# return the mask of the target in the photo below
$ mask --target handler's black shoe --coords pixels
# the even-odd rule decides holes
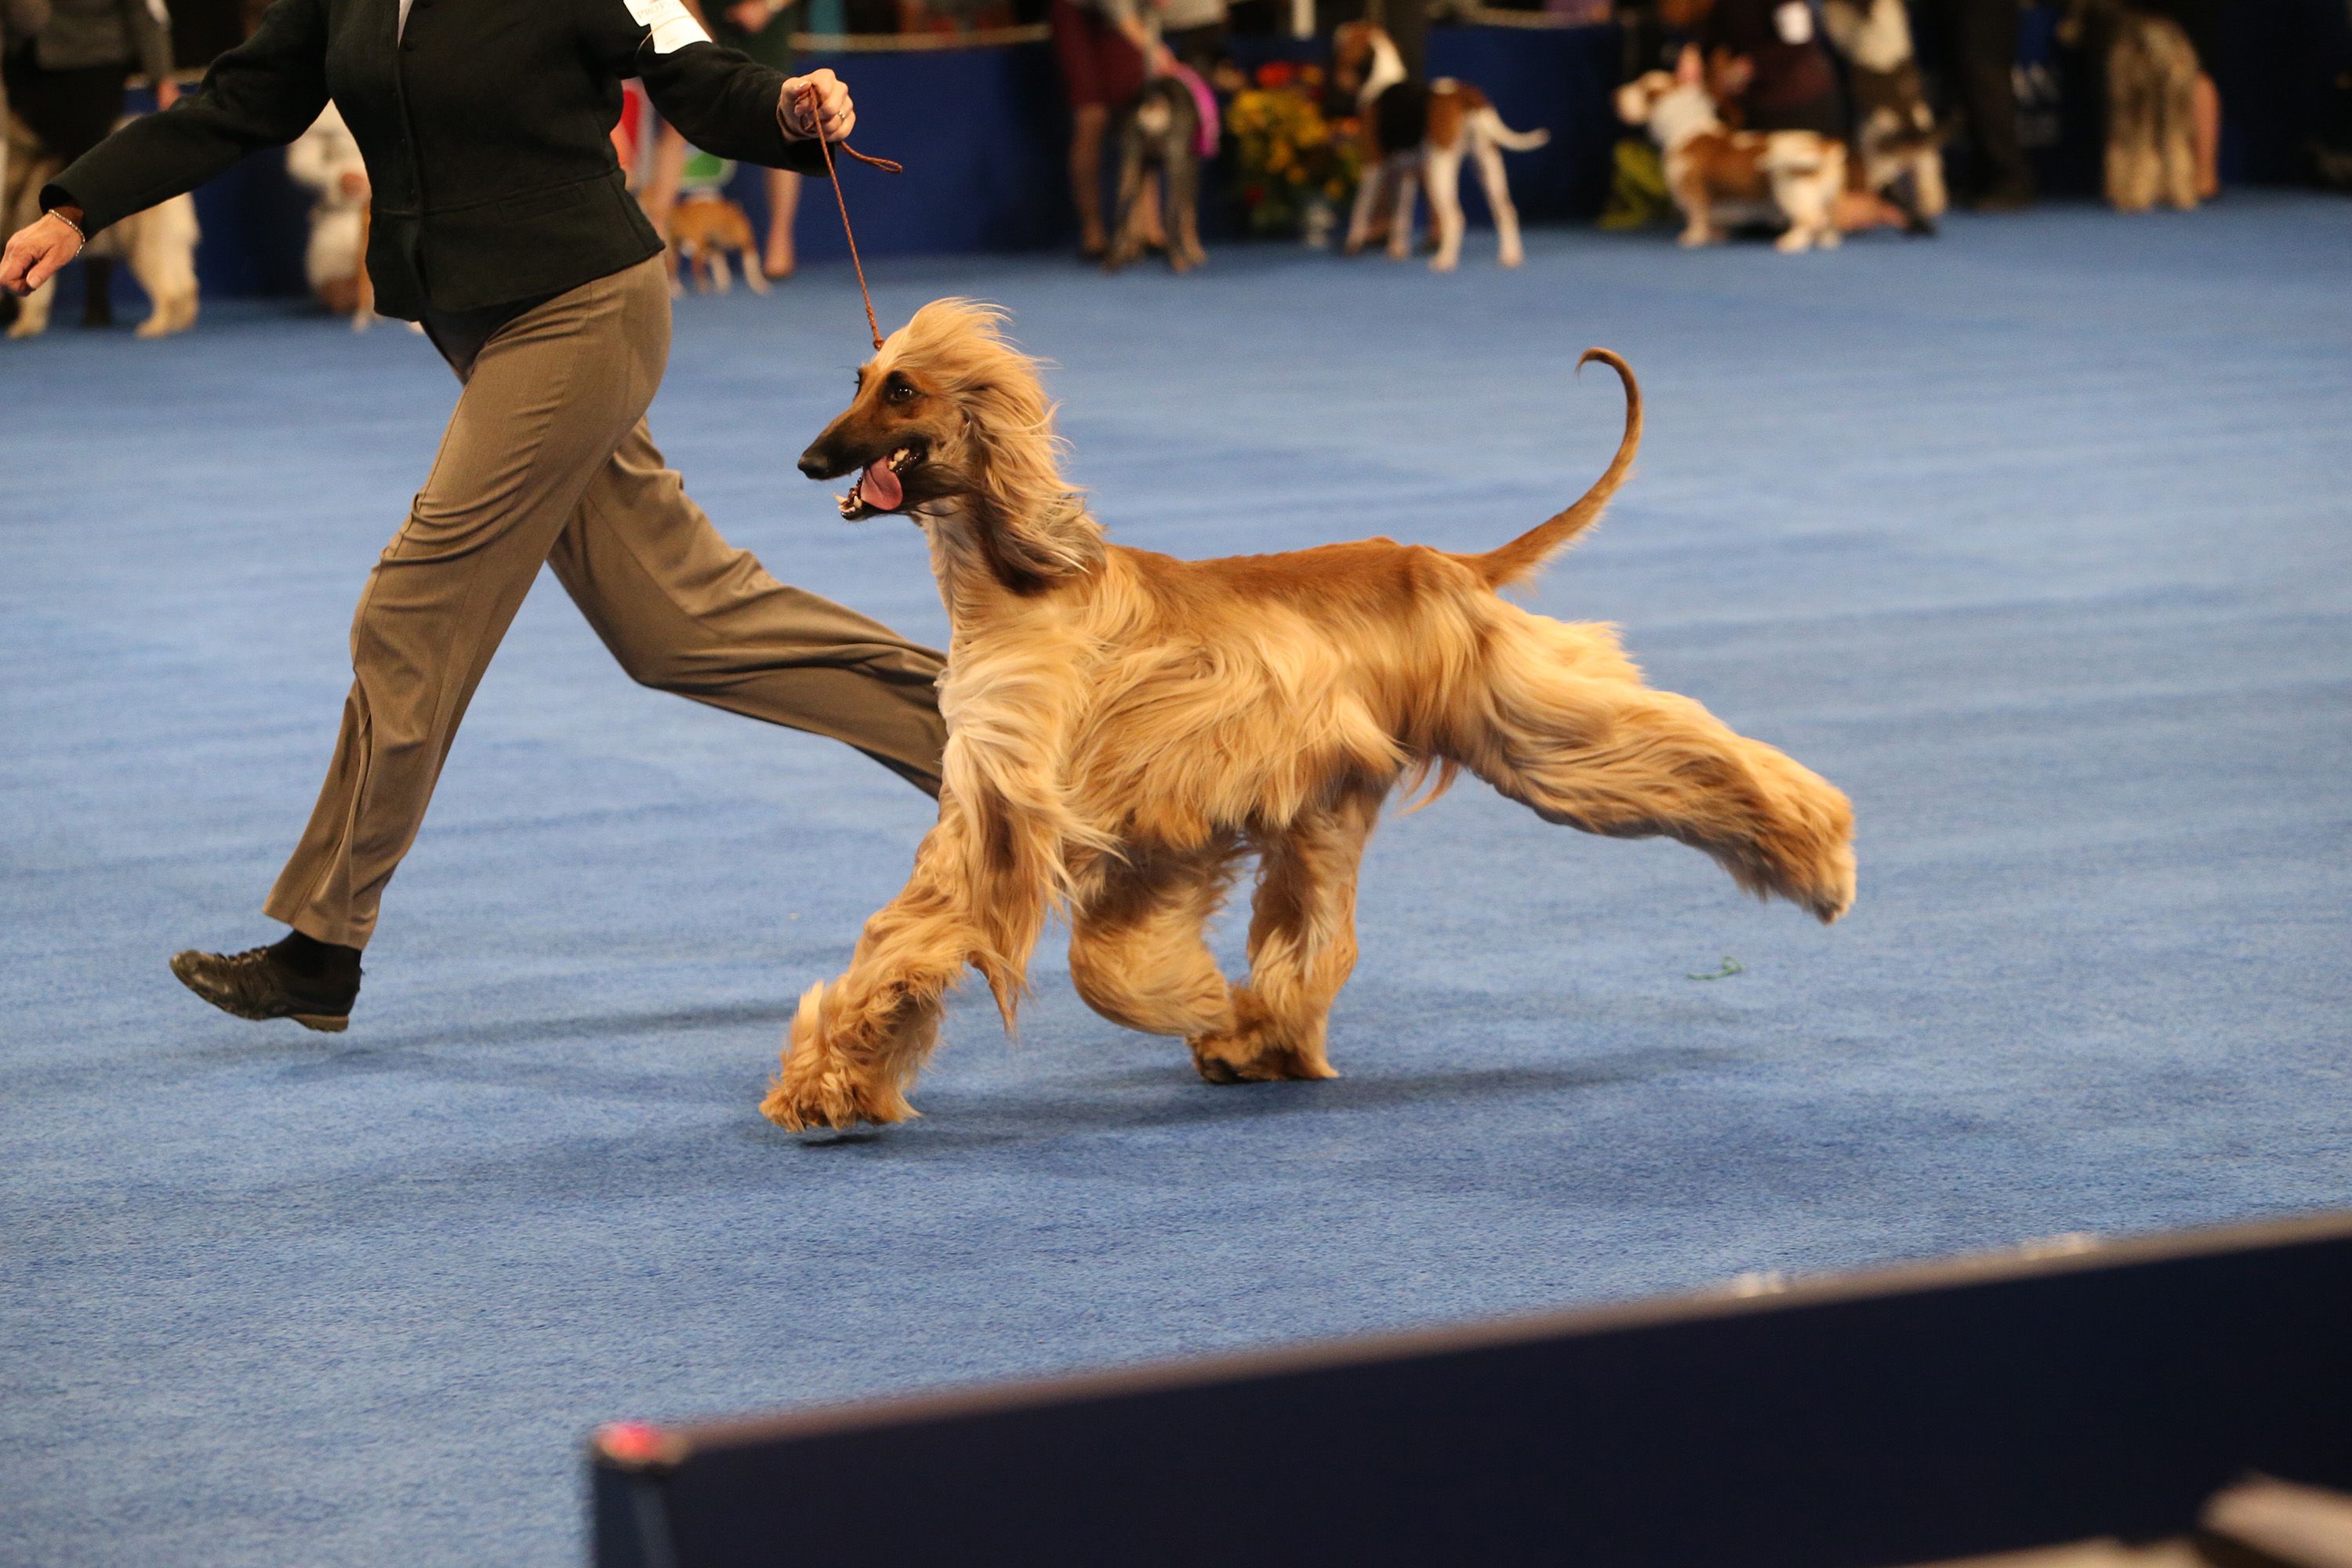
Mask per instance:
[[[362,979],[357,950],[317,942],[297,932],[278,943],[226,956],[193,950],[178,953],[170,961],[173,973],[200,998],[238,1017],[259,1020],[287,1017],[314,1031],[345,1031]]]

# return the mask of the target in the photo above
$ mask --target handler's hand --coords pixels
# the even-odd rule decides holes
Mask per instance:
[[[71,225],[51,214],[45,214],[40,219],[16,233],[8,242],[4,254],[0,254],[0,285],[20,298],[27,296],[50,279],[79,252],[83,240]]]
[[[837,143],[845,141],[856,125],[856,114],[848,89],[830,68],[821,68],[806,76],[788,79],[782,86],[787,124],[791,134],[803,138],[818,135],[821,123],[823,139]],[[810,88],[815,90],[817,117],[812,120],[807,94]]]

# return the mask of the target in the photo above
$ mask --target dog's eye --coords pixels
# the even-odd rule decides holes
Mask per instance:
[[[891,401],[901,404],[912,401],[919,395],[917,389],[910,384],[899,382],[892,384],[887,391],[887,395]]]

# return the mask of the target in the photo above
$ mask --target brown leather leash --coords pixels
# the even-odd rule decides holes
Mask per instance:
[[[803,87],[801,101],[819,142],[836,200],[875,349],[881,350],[884,342],[864,273],[831,145],[823,135],[822,114],[814,84]],[[902,163],[861,153],[844,141],[840,150],[851,158],[890,174],[904,173]],[[781,97],[777,108],[778,124],[790,134]]]

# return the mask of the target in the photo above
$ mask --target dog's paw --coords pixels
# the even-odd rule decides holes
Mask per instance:
[[[895,1089],[875,1092],[873,1086],[829,1072],[796,1085],[780,1078],[762,1100],[761,1112],[770,1121],[793,1132],[824,1130],[846,1130],[864,1124],[887,1125],[910,1120],[919,1114]]]
[[[761,1105],[763,1116],[793,1132],[820,1129],[848,1129],[863,1123],[888,1124],[909,1120],[917,1114],[896,1083],[838,1051],[825,1037],[824,1006],[827,987],[820,984],[803,994],[788,1038],[779,1075]]]
[[[1245,1024],[1233,1032],[1201,1037],[1189,1042],[1196,1070],[1206,1082],[1221,1085],[1270,1081],[1332,1079],[1339,1076],[1318,1050],[1310,1052],[1288,1042],[1269,1038],[1262,1025]]]

